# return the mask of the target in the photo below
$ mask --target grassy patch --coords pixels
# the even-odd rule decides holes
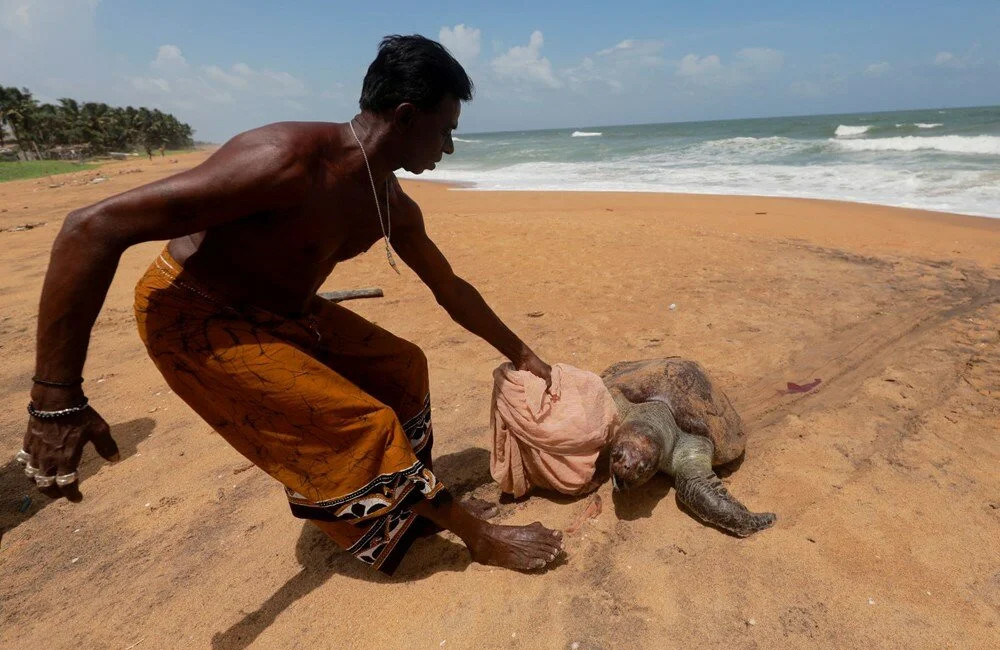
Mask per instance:
[[[81,164],[69,161],[43,161],[0,162],[0,182],[27,179],[91,169],[98,166],[93,164]]]

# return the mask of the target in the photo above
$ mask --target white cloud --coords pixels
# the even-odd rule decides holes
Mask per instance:
[[[870,77],[876,77],[884,75],[891,71],[892,67],[888,62],[880,62],[868,65],[865,69],[864,74]]]
[[[464,64],[470,63],[477,58],[481,50],[481,31],[477,28],[472,28],[462,24],[458,24],[454,28],[442,27],[439,33],[439,41],[451,52],[454,57]]]
[[[32,40],[48,35],[51,29],[69,27],[75,23],[81,27],[91,20],[100,0],[0,0],[0,32],[9,32],[8,37]]]
[[[715,75],[721,72],[723,66],[719,57],[714,54],[699,58],[696,54],[689,54],[684,56],[681,60],[677,70],[677,74],[687,77],[702,77],[708,75]]]
[[[4,85],[28,86],[37,97],[57,97],[70,96],[93,86],[96,81],[107,77],[105,55],[98,47],[95,16],[98,5],[97,0],[0,0],[0,76]]]
[[[0,5],[0,27],[13,32],[24,31],[30,29],[31,25],[30,3],[26,4],[15,0],[4,0]]]
[[[590,90],[593,84],[605,85],[615,92],[620,92],[624,90],[624,85],[619,76],[602,62],[596,65],[594,59],[586,56],[578,65],[562,71],[562,75],[567,81],[570,88],[579,92],[586,92]]]
[[[188,64],[179,47],[170,44],[166,44],[159,47],[156,59],[151,64],[151,68],[162,71],[179,72],[188,69]]]
[[[784,62],[784,55],[779,51],[769,48],[753,47],[742,49],[736,53],[735,67],[753,76],[768,75],[774,73],[782,67]]]
[[[957,53],[950,51],[939,51],[935,56],[933,60],[933,64],[939,67],[960,70],[967,70],[979,68],[988,62],[983,55],[983,48],[980,42],[971,42],[963,53]]]
[[[958,60],[953,53],[946,51],[941,51],[934,57],[934,65],[947,66],[956,64]]]
[[[288,72],[265,69],[257,70],[250,69],[248,81],[261,91],[274,96],[302,96],[308,94],[307,86],[303,81]]]
[[[165,93],[169,93],[171,89],[169,82],[163,78],[141,77],[132,77],[130,80],[132,86],[141,91]]]
[[[248,85],[246,77],[237,73],[232,74],[225,71],[217,65],[210,65],[208,66],[203,66],[202,70],[206,77],[212,80],[217,81],[231,88],[244,88]]]
[[[618,51],[628,50],[634,47],[635,41],[632,39],[625,39],[614,46],[609,48],[603,49],[597,52],[598,55],[605,56]]]
[[[939,52],[935,57],[933,62],[936,66],[953,69],[964,69],[982,64],[982,59],[978,55],[980,48],[978,44],[973,44],[967,53],[961,55],[946,51]]]
[[[665,65],[665,61],[660,55],[665,45],[664,41],[651,39],[625,39],[612,47],[601,50],[596,53],[597,57],[616,61],[626,64],[633,64],[654,67]]]
[[[685,79],[692,83],[707,86],[740,86],[756,83],[771,77],[783,67],[784,57],[782,52],[770,48],[752,47],[742,49],[736,52],[731,63],[725,64],[717,54],[710,54],[703,57],[693,53],[685,55],[677,64],[676,75]]]
[[[228,67],[210,63],[189,62],[177,45],[163,45],[158,48],[156,56],[148,65],[148,74],[126,77],[127,85],[118,89],[119,102],[134,105],[143,105],[174,113],[180,120],[190,122],[194,126],[208,124],[214,126],[215,132],[229,133],[272,121],[278,116],[287,115],[290,111],[301,114],[308,112],[308,107],[299,100],[311,94],[303,81],[287,72],[253,67],[244,62],[239,62]]]
[[[585,57],[577,65],[561,70],[560,78],[565,79],[571,89],[578,92],[600,92],[604,89],[608,88],[617,93],[637,84],[644,85],[649,82],[648,69],[663,67],[666,62],[660,55],[665,42],[657,40],[625,39],[613,46],[597,51],[594,55]]]
[[[536,84],[553,88],[560,88],[563,84],[553,73],[550,61],[546,58],[541,56],[541,51],[544,41],[543,35],[541,31],[536,30],[531,34],[528,46],[516,46],[511,48],[505,53],[495,58],[492,62],[492,67],[499,77]]]
[[[186,105],[201,97],[217,103],[234,101],[234,91],[250,95],[284,98],[308,95],[308,89],[303,81],[286,72],[267,69],[256,69],[243,62],[236,63],[227,70],[215,64],[200,66],[196,71],[191,68],[179,47],[172,45],[161,45],[149,68],[157,73],[156,77],[141,77],[132,79],[132,85],[139,90],[152,90],[175,93],[174,99]]]

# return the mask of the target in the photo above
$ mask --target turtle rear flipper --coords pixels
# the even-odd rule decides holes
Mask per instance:
[[[685,505],[700,519],[741,537],[745,537],[771,526],[777,519],[774,513],[752,513],[730,494],[712,469],[711,462],[713,451],[711,441],[703,437],[682,433],[679,437],[672,453],[670,468],[674,477],[678,500]]]

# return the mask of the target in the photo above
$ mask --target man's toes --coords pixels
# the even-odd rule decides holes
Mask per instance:
[[[555,543],[551,541],[546,541],[543,547],[547,553],[552,554],[558,554],[564,551],[564,547],[561,542]]]
[[[520,555],[510,563],[512,568],[523,571],[532,570],[536,568],[535,565],[538,560],[532,556]]]

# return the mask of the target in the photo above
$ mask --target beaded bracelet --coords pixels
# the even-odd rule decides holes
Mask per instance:
[[[30,416],[40,419],[54,419],[81,412],[89,408],[89,400],[85,397],[82,403],[76,406],[58,410],[50,411],[44,411],[36,409],[32,401],[28,403],[27,410]]]
[[[82,384],[84,380],[82,377],[71,381],[66,382],[43,379],[36,376],[32,378],[33,382],[44,386],[68,388],[77,386]]]

